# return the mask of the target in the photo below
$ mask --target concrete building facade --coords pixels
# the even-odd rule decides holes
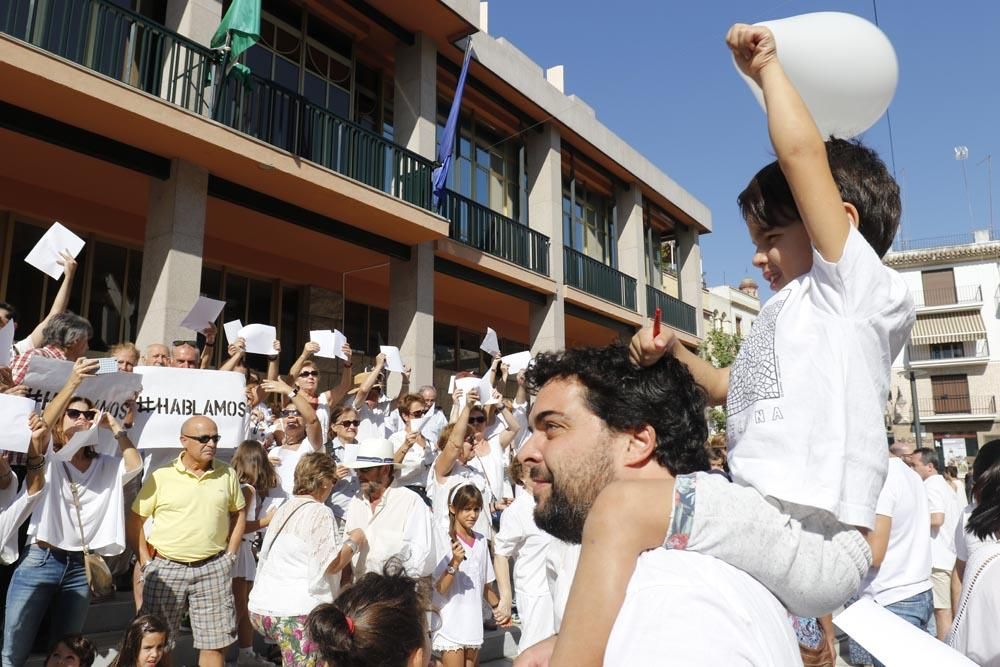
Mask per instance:
[[[97,351],[123,340],[147,343],[192,337],[178,323],[199,294],[227,301],[221,319],[276,324],[286,369],[313,329],[340,328],[365,363],[385,344],[398,345],[413,368],[412,382],[444,387],[453,372],[486,368],[478,346],[487,325],[499,331],[503,353],[602,343],[631,334],[658,305],[683,342],[694,347],[703,328],[699,236],[712,230],[709,210],[604,125],[583,101],[563,91],[563,68],[543,69],[505,40],[487,34],[485,9],[472,0],[368,0],[264,0],[260,42],[242,56],[251,78],[225,76],[209,43],[229,0],[9,0],[0,13],[0,149],[7,158],[0,168],[0,299],[17,304],[26,331],[42,318],[56,286],[21,260],[55,219],[87,239],[70,308],[93,321]],[[440,209],[431,205],[431,171],[467,45],[474,49],[445,198]],[[673,297],[663,290],[659,248],[667,241],[676,247],[678,288]]]
[[[761,306],[759,295],[759,287],[754,279],[747,277],[742,280],[738,287],[723,285],[707,288],[703,299],[704,317],[706,321],[706,328],[723,331],[728,334],[746,337],[760,312]]]
[[[1000,240],[987,229],[966,235],[906,242],[883,259],[886,264],[900,272],[911,291],[916,307],[917,318],[908,343],[893,365],[893,386],[889,407],[891,429],[897,437],[915,438],[918,417],[923,446],[935,446],[947,461],[975,455],[982,444],[1000,435],[997,399],[1000,387]]]

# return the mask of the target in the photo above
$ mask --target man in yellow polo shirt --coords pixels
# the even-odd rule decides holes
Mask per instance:
[[[138,555],[144,581],[143,605],[140,614],[154,614],[168,622],[172,638],[177,636],[184,609],[188,608],[195,648],[200,650],[199,667],[223,667],[225,650],[236,638],[235,608],[230,575],[245,527],[244,500],[236,473],[227,464],[214,460],[219,437],[217,426],[211,418],[199,416],[188,419],[181,430],[180,440],[183,450],[173,464],[154,470],[131,507],[128,530],[130,544]],[[155,529],[148,543],[142,526],[147,517],[154,517]],[[169,667],[169,653],[160,664]]]

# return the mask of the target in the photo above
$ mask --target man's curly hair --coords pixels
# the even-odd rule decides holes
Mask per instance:
[[[657,462],[675,475],[707,470],[709,466],[704,444],[709,434],[704,412],[706,399],[704,391],[694,380],[686,367],[669,354],[650,367],[640,368],[629,361],[627,347],[620,341],[605,347],[577,348],[537,355],[525,375],[526,384],[532,393],[536,393],[552,379],[575,379],[583,385],[588,408],[615,432],[635,431],[648,424],[655,430],[657,439],[654,455]]]

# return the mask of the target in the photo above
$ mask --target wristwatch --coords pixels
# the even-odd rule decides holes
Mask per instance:
[[[123,428],[113,434],[113,438],[117,440],[129,437],[127,431]]]
[[[299,390],[298,387],[297,387],[286,393],[289,399],[294,399],[296,395],[297,395]]]
[[[346,540],[347,545],[348,545],[352,552],[352,556],[357,554],[360,549],[360,545],[353,540],[348,539],[350,540]]]
[[[450,575],[455,575],[457,571],[457,568],[451,565],[450,565],[446,568],[446,572]]]

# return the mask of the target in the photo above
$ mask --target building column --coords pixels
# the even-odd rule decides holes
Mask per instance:
[[[209,46],[212,38],[222,19],[222,0],[168,0],[166,11],[166,27],[204,46]]]
[[[398,346],[404,362],[411,365],[410,388],[414,390],[420,386],[433,383],[434,356],[433,352],[434,338],[434,252],[433,243],[429,242],[413,246],[411,260],[390,259],[389,344]]]
[[[405,363],[411,364],[410,388],[414,390],[424,384],[433,384],[434,366],[434,241],[428,241],[411,247],[411,260],[390,259],[389,344],[398,346]],[[437,49],[432,39],[423,33],[415,35],[413,45],[400,45],[396,51],[394,81],[394,124],[396,142],[428,159],[434,160],[436,151],[436,107]]]
[[[559,350],[565,348],[565,318],[562,291],[563,269],[562,190],[561,145],[559,129],[547,122],[539,132],[527,132],[526,161],[528,184],[528,221],[531,228],[547,236],[550,240],[549,263],[549,274],[558,284],[557,294],[546,297],[546,304],[529,304],[529,325],[531,350],[533,354],[543,351]]]
[[[696,309],[697,336],[702,339],[705,335],[704,326],[704,318],[702,314],[702,272],[699,241],[697,231],[692,227],[678,224],[676,231],[676,240],[678,271],[678,286],[679,298]]]
[[[638,183],[632,183],[628,189],[618,188],[616,195],[616,214],[618,225],[617,249],[618,253],[618,269],[636,279],[636,311],[643,317],[647,316],[646,297],[646,286],[647,282],[646,269],[645,239],[643,221],[642,194]]]
[[[207,202],[208,172],[199,166],[176,159],[171,162],[171,175],[165,182],[150,177],[149,200],[144,241],[139,302],[139,327],[136,344],[142,349],[150,343],[168,343],[173,340],[192,337],[191,332],[180,327],[180,323],[199,296]]]

